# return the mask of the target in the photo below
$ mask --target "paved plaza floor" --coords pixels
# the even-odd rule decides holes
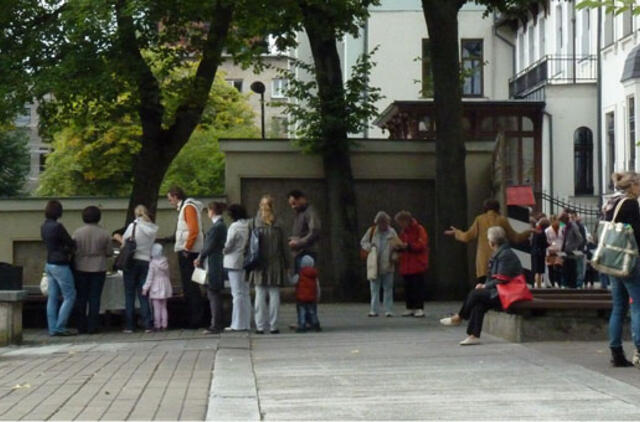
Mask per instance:
[[[456,343],[465,337],[464,327],[448,328],[439,326],[437,318],[455,309],[456,304],[427,304],[427,318],[367,318],[367,305],[320,305],[323,333],[294,334],[286,326],[296,320],[294,306],[283,306],[281,335],[229,334],[206,336],[195,330],[176,330],[165,333],[127,335],[118,333],[68,338],[50,338],[42,331],[27,331],[24,346],[0,349],[0,420],[32,419],[245,420],[331,420],[346,419],[369,420],[448,419],[483,420],[640,420],[640,371],[634,368],[616,370],[608,366],[608,346],[602,342],[512,344],[487,335],[482,346],[461,347]]]

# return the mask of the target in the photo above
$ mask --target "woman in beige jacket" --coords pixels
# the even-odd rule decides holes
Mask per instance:
[[[483,214],[477,216],[471,226],[467,231],[463,231],[452,226],[445,234],[455,237],[456,240],[467,243],[477,239],[476,266],[476,271],[477,283],[483,283],[488,273],[488,263],[492,254],[492,250],[487,239],[488,228],[495,226],[500,226],[505,230],[509,243],[514,244],[519,244],[525,242],[529,238],[531,231],[530,229],[520,233],[516,232],[509,223],[507,218],[499,214],[500,206],[498,200],[488,199],[483,204]]]

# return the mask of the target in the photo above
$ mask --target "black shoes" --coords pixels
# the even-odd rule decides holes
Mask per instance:
[[[613,367],[629,367],[634,366],[632,362],[628,361],[625,356],[624,351],[622,347],[611,347],[611,355],[612,353],[611,363]]]
[[[57,336],[64,337],[75,336],[79,334],[76,331],[67,329],[65,330],[51,334],[51,336]]]

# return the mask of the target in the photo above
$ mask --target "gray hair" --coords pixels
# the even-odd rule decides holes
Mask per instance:
[[[387,213],[383,211],[379,211],[376,215],[374,219],[374,224],[378,224],[382,221],[385,221],[390,224],[391,218]]]
[[[498,226],[493,226],[488,229],[487,236],[489,242],[499,246],[504,244],[507,242],[506,233],[502,227]]]

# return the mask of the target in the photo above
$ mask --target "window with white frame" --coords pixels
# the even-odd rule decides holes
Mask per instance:
[[[535,34],[533,25],[531,25],[528,29],[528,43],[529,59],[528,64],[530,65],[536,61],[535,52]]]
[[[622,37],[625,37],[629,35],[633,32],[633,15],[632,10],[628,9],[623,12],[621,16],[622,22]]]
[[[226,79],[227,83],[232,86],[238,90],[238,92],[242,92],[243,86],[243,80],[241,79]]]
[[[614,15],[611,13],[606,13],[604,19],[604,29],[603,34],[604,39],[603,41],[605,47],[613,43],[614,39]]]
[[[20,127],[25,127],[30,125],[31,123],[31,105],[26,105],[23,109],[16,117],[14,121],[15,126]]]
[[[462,59],[462,69],[464,73],[463,92],[463,96],[483,96],[483,68],[484,64],[483,51],[483,39],[461,39]]]
[[[538,35],[539,41],[538,39],[539,57],[541,58],[545,56],[546,54],[546,50],[545,43],[546,39],[545,28],[545,18],[543,17],[539,17],[538,22]]]
[[[629,151],[628,170],[635,171],[636,165],[636,142],[635,115],[635,101],[634,96],[628,96],[627,99],[628,128],[629,142]]]
[[[561,4],[556,7],[556,54],[562,54],[563,44],[564,46],[563,33],[563,8]]]
[[[616,148],[615,143],[615,116],[614,112],[609,112],[605,114],[606,135],[607,151],[607,174],[612,174],[615,170],[615,152]],[[609,185],[609,189],[613,189],[613,182],[611,181]]]
[[[287,80],[283,78],[276,78],[272,80],[272,85],[271,98],[285,98],[286,96],[287,84]]]
[[[581,52],[583,56],[589,55],[590,51],[590,9],[586,9],[582,11],[581,22]]]

